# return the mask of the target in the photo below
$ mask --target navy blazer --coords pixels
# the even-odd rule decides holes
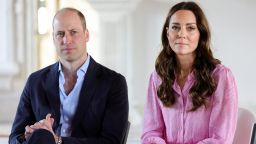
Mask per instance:
[[[84,80],[80,94],[77,109],[72,122],[72,132],[70,137],[63,137],[63,144],[98,144],[102,143],[107,144],[120,144],[124,135],[126,126],[128,119],[128,96],[126,80],[123,76],[97,63],[91,58],[87,72],[84,78]],[[29,77],[22,93],[9,139],[10,144],[26,143],[24,139],[25,126],[32,125],[39,120],[44,119],[47,114],[51,113],[54,119],[53,130],[56,131],[59,125],[60,117],[60,106],[58,62],[43,69],[33,73]]]

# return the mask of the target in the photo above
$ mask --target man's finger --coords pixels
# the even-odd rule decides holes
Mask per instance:
[[[46,120],[50,120],[51,116],[51,114],[49,112],[46,116]]]

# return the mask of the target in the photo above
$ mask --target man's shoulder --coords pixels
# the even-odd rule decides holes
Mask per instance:
[[[32,73],[31,73],[29,77],[32,78],[36,78],[41,77],[47,74],[52,71],[56,71],[57,73],[58,67],[58,62],[55,63],[50,65],[44,68],[38,70]]]
[[[98,64],[100,71],[103,75],[114,76],[121,76],[123,75],[110,68],[98,63]]]
[[[125,79],[125,77],[121,74],[114,70],[99,63],[97,63],[97,66],[99,70],[100,75],[104,77],[107,77],[116,79],[116,78],[118,79],[122,78],[120,79]]]

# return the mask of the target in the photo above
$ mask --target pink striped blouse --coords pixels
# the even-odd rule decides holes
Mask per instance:
[[[193,73],[189,74],[186,82],[182,90],[175,80],[173,87],[176,94],[176,102],[173,107],[169,108],[164,106],[157,96],[157,88],[162,81],[155,71],[151,75],[149,83],[147,99],[145,108],[144,119],[143,133],[141,137],[142,144],[232,144],[233,139],[235,132],[237,119],[238,105],[238,94],[235,80],[230,70],[223,65],[219,64],[212,73],[213,78],[217,81],[217,87],[210,99],[207,107],[202,106],[194,112],[188,112],[188,110],[192,108],[192,103],[189,97],[189,91],[195,80]]]

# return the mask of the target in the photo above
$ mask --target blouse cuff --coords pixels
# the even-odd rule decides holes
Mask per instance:
[[[146,139],[143,143],[144,144],[166,144],[165,140],[161,139],[163,138],[157,137],[150,137]]]

